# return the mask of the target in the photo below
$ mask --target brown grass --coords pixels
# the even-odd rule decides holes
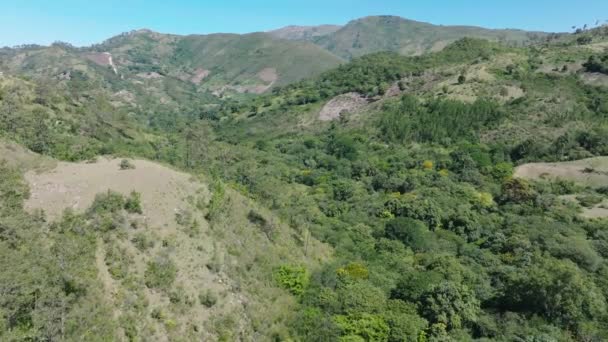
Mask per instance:
[[[348,113],[352,113],[360,109],[368,104],[367,100],[361,95],[357,93],[348,93],[337,96],[332,99],[323,107],[319,113],[319,120],[324,121],[329,121],[334,120],[339,118],[341,113],[345,112]]]
[[[532,163],[522,165],[516,168],[514,176],[526,179],[538,179],[542,178],[571,180],[577,183],[594,187],[605,186],[608,182],[608,157],[598,157],[581,160],[565,162],[551,163]],[[593,172],[588,171],[593,170]]]

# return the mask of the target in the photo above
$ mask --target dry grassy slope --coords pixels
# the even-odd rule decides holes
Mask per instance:
[[[57,163],[56,161],[50,158],[41,156],[28,150],[17,144],[0,138],[0,163],[4,162],[11,167],[17,168],[21,170],[43,171],[51,169],[55,167]]]
[[[217,340],[220,334],[231,340],[259,340],[274,332],[281,334],[295,302],[293,297],[283,290],[276,287],[272,275],[273,269],[283,264],[304,264],[311,270],[322,260],[329,257],[331,250],[310,237],[307,248],[309,257],[304,255],[304,239],[269,212],[232,190],[226,189],[220,211],[211,224],[205,217],[211,194],[204,178],[192,176],[155,163],[143,160],[133,160],[135,169],[119,170],[120,159],[101,158],[94,163],[72,163],[56,162],[39,156],[13,144],[1,143],[0,150],[2,158],[26,171],[26,177],[31,189],[31,195],[26,204],[27,210],[44,209],[49,221],[57,220],[65,208],[83,211],[93,202],[95,194],[111,189],[126,194],[134,190],[141,193],[143,215],[129,215],[123,228],[99,236],[97,240],[96,259],[99,280],[105,291],[105,299],[114,309],[114,317],[118,322],[133,319],[141,336],[160,341],[187,340]],[[147,288],[144,277],[148,263],[166,255],[177,267],[177,278],[169,291]],[[266,232],[248,219],[248,213],[253,210],[263,216],[272,228],[271,240]],[[218,297],[218,302],[210,308],[201,303],[198,296],[208,291]],[[121,330],[116,333],[118,340],[126,340],[125,332]],[[177,223],[177,213],[191,217]],[[173,301],[172,293],[178,293]]]
[[[576,182],[583,185],[593,187],[608,186],[608,157],[598,157],[575,161],[548,163],[530,163],[519,166],[515,171],[515,177],[528,179],[551,178],[559,178]]]
[[[514,177],[532,180],[545,179],[559,179],[571,181],[581,185],[596,188],[608,186],[608,157],[597,157],[581,160],[564,162],[544,163],[532,163],[521,165],[515,169]],[[591,208],[581,207],[581,216],[588,218],[601,218],[608,217],[608,201],[605,200]],[[578,203],[577,195],[561,196],[566,201]]]

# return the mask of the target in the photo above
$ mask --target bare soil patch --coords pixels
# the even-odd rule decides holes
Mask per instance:
[[[575,161],[551,163],[532,163],[522,165],[516,168],[514,176],[526,179],[539,179],[543,178],[556,179],[556,178],[574,181],[578,183],[594,187],[604,186],[608,186],[608,157],[598,157]]]
[[[65,208],[71,208],[77,211],[83,211],[91,205],[96,194],[111,190],[128,195],[132,190],[142,194],[142,204],[146,222],[153,226],[160,227],[173,226],[175,215],[178,210],[184,206],[184,202],[187,197],[195,194],[197,190],[207,191],[204,185],[190,181],[191,176],[152,162],[141,160],[131,161],[136,169],[121,170],[119,166],[121,160],[101,158],[95,163],[73,163],[59,162],[55,168],[47,172],[38,174],[30,171],[24,175],[30,185],[31,195],[25,206],[27,210],[38,209],[43,209],[49,218],[54,220],[60,217]]]
[[[103,53],[90,53],[85,56],[86,58],[99,65],[103,66],[107,66],[112,65],[111,61],[112,57],[110,53],[106,52],[101,52]]]
[[[324,121],[329,121],[334,120],[339,118],[341,113],[351,113],[357,111],[369,103],[361,94],[357,93],[346,93],[335,97],[327,103],[325,105],[321,110],[319,114],[319,120]]]
[[[274,68],[264,68],[257,74],[259,78],[263,81],[267,83],[273,83],[277,81],[278,79],[278,74],[276,69]]]
[[[201,83],[210,73],[210,71],[202,68],[195,69],[194,76],[189,80],[193,83],[197,85]]]
[[[608,87],[608,75],[607,75],[600,73],[582,73],[580,77],[581,77],[582,81],[590,85],[597,86],[604,86]]]

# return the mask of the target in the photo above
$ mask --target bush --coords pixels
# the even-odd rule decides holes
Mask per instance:
[[[594,56],[590,56],[587,62],[582,65],[586,68],[586,71],[591,72],[597,72],[601,73],[608,74],[608,54],[600,57]]]
[[[124,205],[124,209],[128,212],[133,214],[138,213],[136,214],[141,214],[143,213],[141,203],[141,194],[137,192],[133,191],[132,191],[129,196],[126,200]]]
[[[123,159],[120,164],[120,169],[122,170],[135,169],[135,165],[130,162],[129,160],[125,159]]]
[[[287,290],[291,293],[296,296],[302,295],[304,291],[308,284],[308,274],[306,270],[303,266],[294,266],[284,265],[275,270],[275,279],[278,284],[283,288]]]
[[[109,190],[105,193],[101,193],[96,195],[94,201],[89,210],[89,213],[95,213],[99,214],[106,213],[115,213],[122,210],[125,204],[125,201],[123,195],[119,193],[114,191]]]
[[[581,195],[576,197],[576,198],[580,204],[584,207],[588,208],[592,208],[599,204],[603,201],[603,197],[599,195],[591,194],[587,194],[585,195]]]
[[[185,227],[190,225],[191,224],[193,220],[192,216],[192,212],[186,209],[181,209],[176,212],[175,217],[176,222],[180,225]]]
[[[141,232],[133,237],[132,242],[136,248],[142,252],[154,247],[155,243],[154,240],[149,237],[149,233],[143,232]]]
[[[379,316],[367,314],[362,314],[360,315],[349,316],[339,315],[334,317],[334,322],[342,331],[342,335],[341,341],[387,341],[390,329],[387,323]]]
[[[256,211],[252,209],[249,212],[247,216],[248,220],[253,224],[257,225],[267,237],[269,240],[273,240],[274,229],[274,225],[266,219],[266,218]]]
[[[146,286],[150,288],[167,289],[173,284],[177,275],[177,268],[173,262],[167,257],[160,257],[155,260],[148,263],[144,276]]]
[[[218,297],[214,292],[210,290],[206,290],[206,291],[200,293],[199,296],[199,300],[201,304],[208,308],[210,308],[214,306],[218,301]]]

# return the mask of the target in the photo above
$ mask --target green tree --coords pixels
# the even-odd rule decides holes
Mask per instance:
[[[473,323],[477,320],[480,310],[480,303],[473,292],[465,285],[455,283],[446,281],[434,286],[423,295],[421,308],[423,316],[433,323],[443,323],[450,329],[459,329]]]
[[[402,217],[398,217],[386,223],[385,234],[388,238],[399,240],[416,252],[421,252],[430,250],[433,245],[433,236],[423,222],[414,219]]]

